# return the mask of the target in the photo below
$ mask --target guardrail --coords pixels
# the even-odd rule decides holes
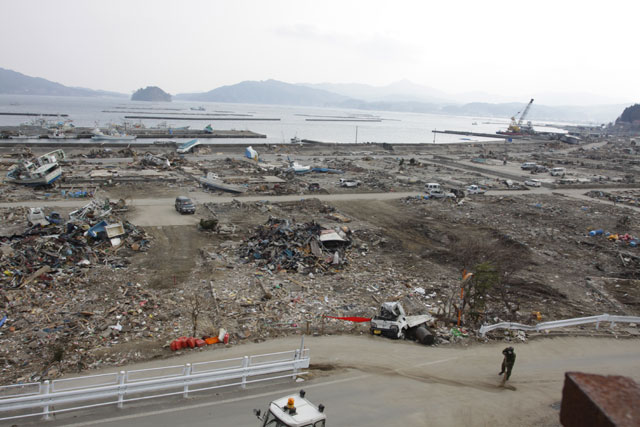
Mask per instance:
[[[124,403],[181,394],[186,397],[191,393],[219,388],[237,386],[244,388],[248,384],[302,375],[307,372],[300,371],[309,367],[310,359],[309,350],[304,348],[304,336],[300,348],[295,350],[229,359],[137,370],[123,371],[115,373],[87,376],[34,383],[0,386],[0,415],[15,414],[8,416],[0,417],[0,421],[37,416],[42,416],[47,420],[54,414],[95,407],[116,404],[121,409]],[[74,406],[80,403],[85,405]]]
[[[633,323],[640,323],[640,317],[634,316],[620,316],[616,315],[602,314],[603,315],[585,317],[545,322],[534,325],[526,325],[518,323],[508,322],[503,322],[492,325],[483,325],[479,331],[480,335],[484,336],[486,333],[496,329],[515,329],[539,332],[543,330],[593,323],[595,323],[598,330],[600,322],[609,322],[612,329],[616,322]]]

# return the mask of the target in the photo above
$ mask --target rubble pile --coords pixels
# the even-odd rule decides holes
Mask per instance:
[[[134,251],[144,251],[149,245],[149,239],[144,231],[119,218],[115,211],[119,204],[95,200],[83,208],[71,213],[69,220],[65,221],[55,213],[34,219],[34,213],[41,210],[31,209],[28,215],[29,221],[39,223],[29,227],[22,216],[22,222],[18,224],[16,212],[5,209],[0,213],[6,220],[0,239],[0,287],[2,294],[0,301],[0,316],[3,320],[0,331],[0,366],[6,379],[25,381],[35,380],[47,374],[47,370],[55,364],[54,374],[71,365],[80,364],[85,368],[92,359],[85,353],[116,337],[122,331],[141,332],[148,329],[143,313],[152,308],[157,309],[156,298],[139,285],[123,280],[119,286],[115,280],[118,271],[126,269],[130,262],[129,257]],[[119,316],[131,312],[142,320],[126,325],[118,322]],[[163,308],[172,307],[164,301]],[[156,332],[162,325],[155,325]],[[154,322],[162,320],[159,316]]]
[[[586,196],[594,198],[603,198],[615,203],[619,203],[631,206],[640,206],[640,190],[636,191],[607,192],[598,190],[593,190],[585,193]]]
[[[79,158],[88,158],[92,159],[105,158],[113,158],[134,157],[137,155],[136,151],[131,148],[127,147],[120,150],[114,150],[110,148],[96,148],[92,149],[87,153],[81,153],[73,155],[70,157]]]
[[[112,211],[119,204],[94,200],[83,208],[71,213],[68,221],[63,221],[59,215],[52,214],[40,220],[38,224],[30,225],[15,225],[10,229],[5,228],[1,234],[3,236],[1,265],[2,273],[0,284],[3,288],[20,288],[33,274],[44,269],[47,273],[51,271],[57,271],[68,276],[76,276],[81,274],[81,269],[92,264],[110,265],[113,269],[125,266],[128,262],[123,251],[118,253],[122,247],[127,247],[135,251],[142,250],[148,245],[149,241],[144,231],[125,221],[120,223]],[[12,213],[8,213],[7,218],[16,218]],[[113,226],[109,228],[109,220]]]
[[[294,271],[302,273],[318,273],[337,268],[345,263],[347,251],[351,245],[348,228],[326,229],[314,221],[307,223],[297,223],[292,220],[270,217],[266,224],[258,227],[255,232],[239,249],[239,255],[247,262],[253,262],[262,269],[276,272],[281,270]]]

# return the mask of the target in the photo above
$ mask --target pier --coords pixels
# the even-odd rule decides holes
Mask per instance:
[[[266,135],[247,130],[215,130],[208,132],[201,130],[156,129],[139,129],[133,128],[124,130],[127,135],[134,135],[139,139],[193,139],[198,138],[202,139],[221,138],[250,138],[265,139]],[[5,140],[12,143],[24,143],[26,139],[13,139],[10,137],[20,134],[28,136],[28,140],[44,140],[49,139],[63,144],[67,141],[82,139],[91,139],[94,128],[79,127],[65,133],[64,137],[53,137],[47,130],[40,127],[33,126],[29,127],[8,126],[4,126],[0,128],[0,140]],[[109,134],[108,129],[102,129],[104,134]],[[95,141],[98,143],[102,141]]]
[[[525,139],[525,136],[521,135],[506,135],[491,133],[484,133],[463,131],[445,130],[444,131],[432,130],[433,133],[446,134],[481,137],[501,139]]]
[[[206,117],[190,117],[168,116],[153,116],[131,115],[126,115],[125,118],[128,119],[144,119],[167,120],[202,120],[211,121],[215,120],[230,121],[280,121],[280,118],[267,118],[245,117],[214,117],[210,116]]]
[[[0,115],[5,116],[18,116],[45,117],[68,117],[68,114],[43,113],[13,112],[0,112]]]

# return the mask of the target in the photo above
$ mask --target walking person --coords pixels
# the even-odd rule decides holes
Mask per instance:
[[[502,382],[502,385],[504,385],[506,381],[510,378],[513,367],[515,363],[516,355],[514,351],[513,347],[506,347],[502,352],[504,356],[501,367],[501,371],[498,375],[504,375]]]

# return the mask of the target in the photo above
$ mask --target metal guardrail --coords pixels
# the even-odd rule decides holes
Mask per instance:
[[[539,332],[543,330],[580,325],[584,324],[595,323],[598,330],[600,322],[609,322],[612,329],[616,322],[625,323],[640,323],[640,317],[634,316],[620,316],[616,315],[602,314],[602,315],[568,319],[545,322],[534,325],[528,325],[510,322],[503,322],[492,325],[483,325],[479,331],[480,335],[484,336],[486,333],[496,329],[515,329]]]
[[[95,407],[116,404],[120,409],[127,402],[182,394],[185,398],[191,393],[225,387],[238,386],[245,388],[247,384],[284,378],[305,374],[302,370],[309,367],[310,359],[309,350],[304,348],[304,337],[299,349],[289,351],[183,365],[126,371],[116,373],[87,376],[34,383],[0,386],[0,414],[10,416],[0,417],[0,421],[37,416],[42,416],[47,420],[54,414]]]

